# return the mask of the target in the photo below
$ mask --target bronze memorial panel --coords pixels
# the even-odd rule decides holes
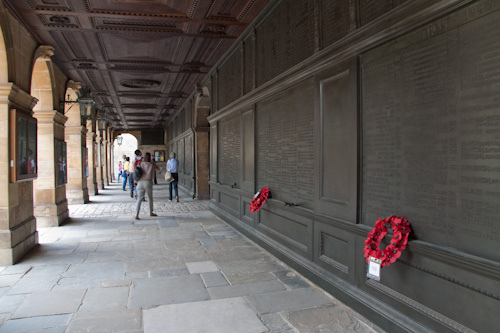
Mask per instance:
[[[321,5],[321,11],[320,11],[322,26],[322,46],[326,47],[341,39],[343,37],[348,33],[351,26],[350,19],[350,6],[349,1],[340,1],[322,0]]]
[[[271,97],[257,104],[257,182],[258,188],[267,187],[271,188],[272,197],[288,203],[310,207],[313,199],[314,173],[314,116],[313,97],[314,89],[313,82],[309,80],[295,87]]]
[[[257,85],[260,85],[280,74],[304,60],[313,55],[315,46],[314,31],[314,21],[309,18],[314,17],[314,1],[284,1],[273,11],[273,20],[266,20],[261,25],[256,27],[256,38],[257,50],[256,69]]]
[[[218,165],[219,169],[218,179],[223,184],[232,186],[236,183],[239,188],[241,185],[241,179],[240,175],[241,171],[241,133],[240,114],[227,119],[221,120],[219,124],[219,148],[218,152],[219,156],[219,161]]]
[[[359,0],[360,14],[360,22],[362,26],[374,20],[409,0]]]
[[[500,204],[500,66],[500,21],[499,2],[483,1],[432,23],[407,36],[373,50],[362,56],[362,205],[362,223],[372,225],[377,218],[394,214],[408,217],[416,238],[494,260],[500,260]]]

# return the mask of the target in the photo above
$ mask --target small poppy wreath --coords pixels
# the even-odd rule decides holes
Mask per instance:
[[[265,187],[260,190],[260,191],[256,193],[253,199],[250,204],[250,211],[253,213],[260,210],[261,206],[263,205],[269,196],[270,191],[269,188]]]
[[[369,257],[373,257],[382,260],[381,267],[388,266],[396,261],[401,256],[401,252],[405,249],[408,242],[408,236],[411,231],[410,224],[405,217],[390,216],[383,220],[380,217],[376,222],[374,227],[368,234],[368,236],[364,243],[365,245],[364,250],[364,255],[369,263]],[[383,251],[379,247],[382,240],[387,234],[388,232],[386,224],[390,224],[390,226],[393,230],[393,236],[388,246]]]

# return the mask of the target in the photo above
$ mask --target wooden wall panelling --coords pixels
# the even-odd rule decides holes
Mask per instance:
[[[317,76],[316,91],[316,134],[318,143],[316,154],[316,166],[315,170],[316,190],[315,210],[326,215],[356,223],[358,207],[357,203],[358,187],[358,104],[357,63],[355,58],[348,62],[344,63]]]
[[[215,123],[211,123],[210,128],[210,151],[211,149],[210,156],[210,182],[215,183],[219,182],[218,181],[218,145],[217,147],[218,139],[218,126],[217,128],[218,123],[216,121]]]
[[[242,189],[250,193],[254,193],[256,191],[255,186],[255,137],[254,111],[253,109],[242,113],[242,124],[243,128],[242,139],[242,149],[243,153],[242,155],[243,159],[242,164]]]
[[[243,94],[245,94],[251,91],[255,88],[255,34],[253,33],[243,41],[243,47],[244,51],[243,58],[243,71],[244,75]]]
[[[235,217],[239,219],[240,217],[240,198],[238,194],[235,194],[235,191],[229,188],[220,186],[218,188],[218,205],[226,211]]]
[[[273,9],[271,15],[273,19],[269,19],[265,20],[256,26],[256,84],[258,86],[275,77],[313,55],[315,48],[314,9],[315,1],[283,1]]]
[[[219,121],[218,128],[218,180],[223,185],[235,188],[241,188],[242,154],[242,125],[241,116],[240,113]]]
[[[286,90],[256,103],[256,147],[257,189],[264,187],[269,187],[273,198],[289,204],[298,205],[312,209],[314,193],[314,81],[310,79],[300,82]]]
[[[292,251],[313,261],[313,220],[307,217],[295,214],[291,211],[275,205],[267,205],[267,207],[262,207],[259,212],[259,222],[257,225],[257,229],[264,234],[276,240],[287,247]]]
[[[355,273],[356,253],[355,238],[352,232],[336,227],[320,221],[314,221],[314,257],[313,261],[322,267],[348,281],[355,284]]]

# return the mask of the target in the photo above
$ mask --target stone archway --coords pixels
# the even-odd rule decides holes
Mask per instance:
[[[0,0],[0,123],[4,126],[0,134],[0,152],[0,170],[2,177],[0,177],[0,213],[2,217],[2,222],[0,228],[0,265],[10,265],[15,263],[38,243],[38,234],[36,230],[36,222],[33,212],[33,180],[26,180],[18,182],[9,177],[15,170],[10,162],[15,152],[11,149],[11,145],[16,138],[16,129],[10,126],[12,117],[19,112],[31,117],[31,111],[36,100],[18,85],[14,75],[18,72],[15,69],[15,49],[9,23],[9,15]]]
[[[64,128],[67,118],[57,110],[57,104],[53,64],[50,58],[55,52],[52,46],[40,46],[35,53],[31,82],[31,95],[37,98],[38,102],[33,109],[34,115],[38,122],[37,128],[38,146],[37,151],[38,165],[43,166],[38,169],[38,177],[34,182],[34,211],[38,227],[47,227],[58,226],[69,216],[68,207],[68,202],[66,198],[67,166],[67,148],[65,140]]]
[[[68,179],[66,187],[66,194],[69,204],[81,204],[89,202],[89,197],[87,183],[87,158],[88,154],[87,149],[87,141],[86,139],[87,129],[83,124],[80,114],[80,106],[76,102],[79,96],[81,87],[81,83],[70,80],[67,85],[65,96],[65,100],[70,103],[64,103],[64,114],[68,119],[65,128],[65,140],[67,144],[68,168],[67,167]],[[75,103],[69,102],[74,100]]]
[[[195,173],[196,177],[195,190],[195,197],[200,200],[210,199],[210,187],[209,183],[210,169],[210,126],[207,119],[210,114],[210,99],[208,90],[205,86],[198,89],[199,93],[196,99],[194,112],[195,152]]]

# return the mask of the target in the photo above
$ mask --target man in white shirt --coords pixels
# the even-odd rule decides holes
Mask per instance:
[[[174,152],[170,152],[170,159],[167,161],[166,170],[171,172],[172,176],[174,179],[174,181],[169,183],[169,200],[172,201],[172,188],[174,188],[176,201],[179,202],[178,191],[178,175],[179,161],[174,157],[176,156]]]

